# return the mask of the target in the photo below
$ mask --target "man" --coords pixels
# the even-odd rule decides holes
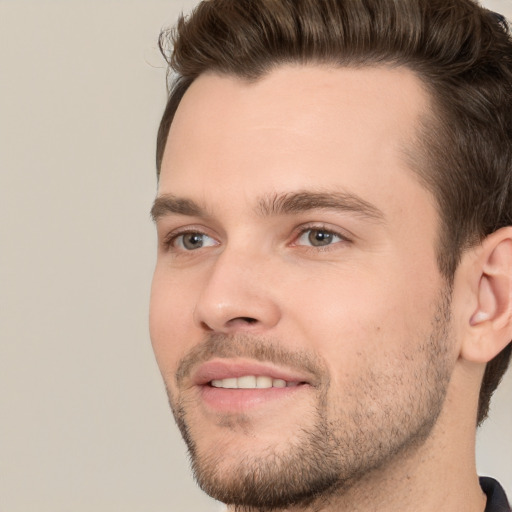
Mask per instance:
[[[476,426],[487,416],[490,397],[507,368],[512,348],[512,46],[504,20],[469,0],[212,0],[204,2],[169,35],[174,49],[168,57],[175,75],[159,132],[157,154],[159,189],[152,211],[158,229],[158,256],[152,289],[150,326],[152,341],[177,423],[188,445],[195,474],[201,488],[236,511],[396,511],[493,512],[510,510],[499,483],[477,477],[474,456]]]

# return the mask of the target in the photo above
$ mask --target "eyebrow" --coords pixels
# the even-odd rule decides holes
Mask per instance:
[[[313,210],[333,210],[354,213],[369,220],[378,221],[384,220],[384,215],[382,211],[372,204],[352,193],[344,192],[320,192],[300,191],[291,193],[278,194],[268,197],[261,198],[257,206],[258,213],[264,216],[282,215],[303,212]]]
[[[263,197],[258,200],[256,210],[257,214],[264,217],[276,216],[318,210],[333,210],[353,213],[365,219],[375,221],[383,221],[385,216],[382,211],[372,204],[352,193],[344,192],[322,192],[301,191],[290,193],[281,193]],[[155,222],[161,217],[174,214],[186,216],[209,217],[205,209],[191,199],[177,197],[171,194],[165,194],[156,198],[151,210],[151,216]]]
[[[177,214],[175,215],[194,216],[202,217],[206,216],[204,210],[196,203],[190,199],[180,198],[170,194],[166,194],[156,198],[150,212],[152,218],[155,222],[160,218],[166,215]]]

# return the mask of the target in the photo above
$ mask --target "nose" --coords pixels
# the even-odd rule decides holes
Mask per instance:
[[[269,281],[272,277],[272,270],[264,256],[259,257],[255,256],[249,257],[246,252],[240,253],[226,249],[213,263],[198,299],[194,312],[194,323],[204,330],[229,334],[241,331],[252,332],[265,332],[277,325],[281,316],[281,311],[275,299],[275,277],[272,285]]]

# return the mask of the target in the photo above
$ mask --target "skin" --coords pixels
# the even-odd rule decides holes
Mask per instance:
[[[236,78],[209,74],[198,77],[184,97],[173,121],[163,161],[155,212],[159,245],[151,298],[150,327],[154,351],[180,425],[192,446],[198,472],[204,466],[215,472],[216,485],[228,487],[244,473],[267,462],[274,467],[297,445],[303,445],[321,424],[335,425],[336,445],[346,449],[334,455],[344,476],[338,487],[325,491],[323,498],[288,506],[281,510],[406,510],[483,511],[486,502],[479,488],[474,465],[474,421],[482,363],[462,360],[463,336],[478,303],[467,295],[469,273],[457,275],[451,294],[437,268],[435,245],[439,224],[434,198],[420,185],[402,150],[413,145],[416,123],[430,104],[418,78],[407,69],[371,68],[359,69],[285,66],[250,84]],[[272,400],[245,400],[221,410],[206,403],[193,375],[202,363],[221,359],[231,364],[249,364],[256,360],[299,376],[308,384]],[[270,205],[297,194],[342,194],[345,207],[300,208],[271,211]],[[335,235],[329,244],[318,248],[311,244],[311,228]],[[203,246],[194,250],[184,244],[183,233],[201,233]],[[356,462],[363,459],[370,469],[357,474]],[[383,445],[379,457],[371,459],[371,447]],[[474,254],[462,268],[475,269]],[[171,196],[189,201],[166,201]]]

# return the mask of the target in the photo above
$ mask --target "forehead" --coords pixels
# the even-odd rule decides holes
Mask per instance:
[[[243,197],[246,202],[255,197],[274,192],[292,192],[299,189],[336,188],[353,192],[371,201],[386,202],[394,196],[403,196],[419,185],[407,164],[404,154],[413,144],[420,115],[428,109],[428,97],[415,73],[403,68],[378,67],[368,68],[330,68],[326,66],[283,66],[252,83],[235,77],[212,74],[202,75],[193,83],[183,98],[171,126],[162,164],[159,193],[201,197],[207,202],[214,201],[219,190],[234,200]]]

